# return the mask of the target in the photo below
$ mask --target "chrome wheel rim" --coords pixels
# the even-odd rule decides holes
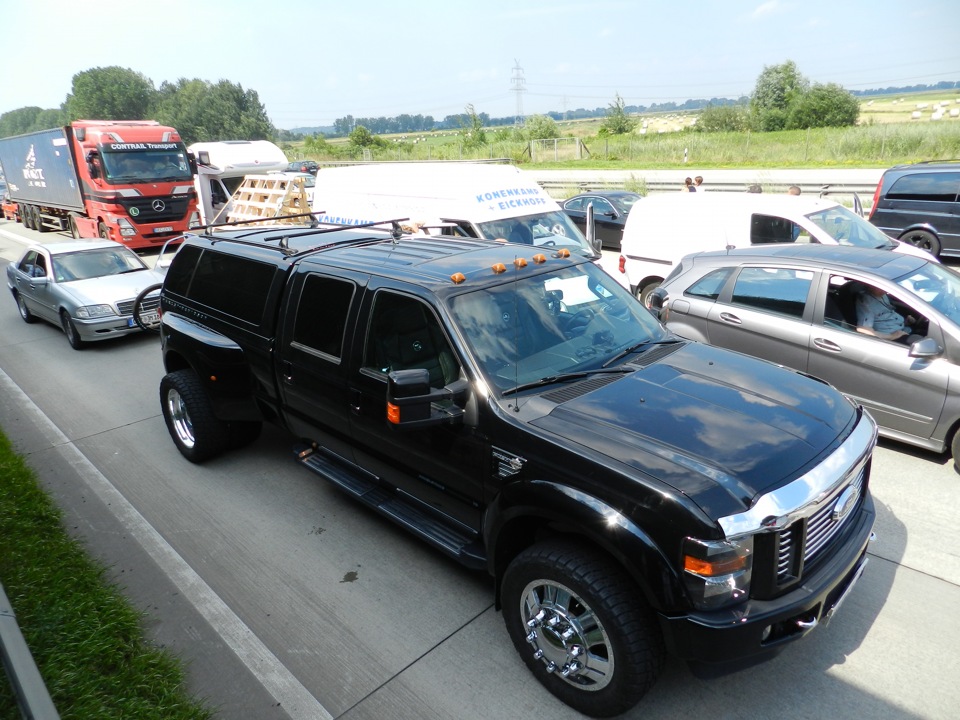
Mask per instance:
[[[554,581],[541,579],[530,582],[524,590],[520,603],[521,618],[528,632],[527,639],[535,658],[543,663],[547,671],[580,690],[599,691],[606,687],[614,678],[615,660],[610,640],[601,622],[587,603],[565,586]]]
[[[166,401],[166,405],[171,425],[180,443],[187,448],[193,448],[195,441],[195,437],[190,417],[182,397],[176,390],[172,389],[167,391]]]

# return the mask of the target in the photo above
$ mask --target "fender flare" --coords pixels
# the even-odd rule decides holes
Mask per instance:
[[[580,535],[611,556],[637,584],[651,607],[660,610],[685,605],[685,593],[679,574],[663,551],[639,525],[606,502],[570,486],[547,480],[533,480],[506,486],[488,508],[484,524],[484,539],[488,554],[488,569],[496,581],[496,605],[500,608],[500,589],[503,572],[514,556],[534,541],[530,531],[546,525],[561,534]]]

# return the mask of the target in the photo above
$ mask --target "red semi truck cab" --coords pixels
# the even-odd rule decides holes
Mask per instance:
[[[199,223],[196,194],[193,182],[195,165],[176,129],[151,121],[105,121],[79,120],[66,127],[66,139],[70,143],[84,206],[84,213],[70,213],[70,228],[75,236],[106,237],[123,243],[132,248],[145,248],[162,245],[169,238],[180,234]]]

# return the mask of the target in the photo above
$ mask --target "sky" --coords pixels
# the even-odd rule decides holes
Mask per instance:
[[[628,106],[749,95],[764,68],[792,60],[811,82],[838,83],[850,90],[957,81],[960,98],[960,3],[955,0],[581,0],[478,0],[370,0],[330,2],[321,0],[61,0],[0,0],[0,41],[6,66],[0,80],[0,114],[26,106],[59,107],[71,91],[74,74],[98,67],[118,66],[142,73],[156,86],[182,78],[232,82],[256,93],[277,128],[330,126],[337,119],[427,114],[438,120],[473,108],[496,118],[609,107],[618,94]]]

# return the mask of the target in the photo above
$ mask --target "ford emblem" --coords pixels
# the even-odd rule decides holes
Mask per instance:
[[[831,519],[835,522],[839,522],[849,514],[855,505],[858,498],[858,493],[857,488],[850,486],[839,496],[833,507],[831,514]]]

